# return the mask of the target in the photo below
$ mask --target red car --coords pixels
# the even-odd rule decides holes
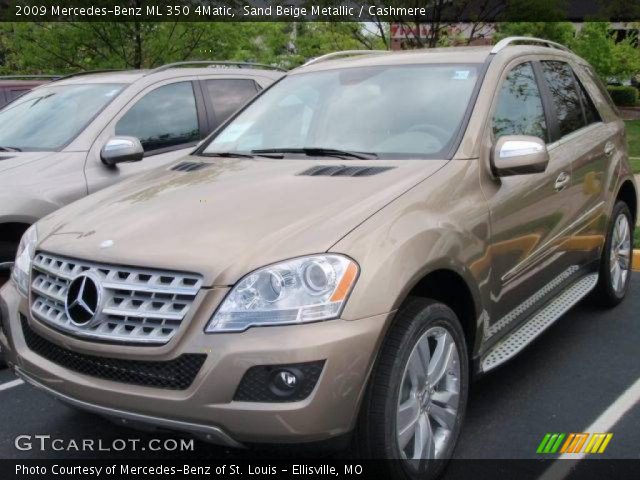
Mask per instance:
[[[38,86],[51,81],[59,77],[60,76],[48,75],[30,75],[18,76],[0,76],[0,108],[29,91]]]

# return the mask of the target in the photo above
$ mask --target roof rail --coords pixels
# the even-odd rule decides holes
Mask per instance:
[[[497,53],[506,47],[514,43],[519,42],[524,43],[539,44],[547,46],[547,47],[559,49],[564,51],[571,52],[569,48],[556,42],[544,39],[534,37],[514,36],[504,38],[494,45],[490,53],[493,54]]]
[[[388,54],[392,52],[385,50],[347,50],[343,51],[338,51],[330,53],[317,57],[313,58],[302,65],[306,66],[336,58],[349,56],[366,55],[375,55]]]
[[[57,80],[62,80],[79,76],[82,76],[91,74],[104,73],[124,71],[125,70],[117,69],[100,69],[98,70],[89,70],[77,72],[70,74],[62,76],[57,77]]]
[[[206,61],[197,60],[193,61],[184,61],[167,64],[148,71],[145,75],[150,75],[162,72],[172,68],[190,65],[226,66],[228,67],[249,68],[254,68],[274,70],[285,72],[287,70],[273,66],[264,64],[247,62],[223,61]]]
[[[61,77],[61,75],[49,75],[45,74],[41,75],[37,74],[35,75],[12,75],[0,76],[0,80],[16,80],[25,79],[29,80],[46,79],[57,79]]]

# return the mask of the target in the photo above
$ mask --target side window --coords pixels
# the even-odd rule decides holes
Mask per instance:
[[[180,82],[157,88],[144,96],[117,122],[115,129],[116,135],[134,136],[140,140],[145,152],[196,142],[200,139],[200,133],[195,99],[191,82]]]
[[[560,136],[564,136],[585,126],[585,122],[580,101],[580,95],[576,87],[576,83],[570,66],[566,63],[558,61],[542,61],[541,63],[544,77],[549,89],[555,109],[555,113],[557,117]]]
[[[493,119],[493,131],[496,138],[506,135],[526,135],[535,136],[547,141],[547,130],[541,96],[536,81],[533,69],[530,63],[524,63],[517,66],[510,71],[501,86]]]
[[[221,123],[259,92],[254,81],[249,79],[215,79],[206,81],[206,90],[212,102],[217,123]]]
[[[587,125],[601,121],[600,116],[593,102],[588,93],[576,75],[576,81],[579,87],[579,93],[584,110]]]
[[[614,112],[618,111],[609,94],[606,87],[598,75],[591,66],[587,65],[583,65],[583,71],[585,71],[596,86],[602,96],[607,102]]]

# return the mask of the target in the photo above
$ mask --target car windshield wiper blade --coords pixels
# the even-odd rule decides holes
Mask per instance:
[[[254,158],[254,155],[246,153],[234,152],[204,152],[199,154],[200,156],[211,157],[234,158]]]
[[[9,152],[19,152],[23,151],[21,149],[16,147],[0,146],[0,151]]]
[[[263,154],[294,153],[292,154],[301,153],[310,156],[347,158],[366,159],[375,159],[379,157],[376,154],[371,152],[367,152],[351,151],[327,148],[309,147],[305,148],[278,148],[270,149],[252,150],[252,153],[258,155]]]

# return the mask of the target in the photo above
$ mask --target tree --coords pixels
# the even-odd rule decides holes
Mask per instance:
[[[74,22],[42,23],[25,22],[21,23],[2,23],[0,27],[5,53],[4,71],[16,73],[61,73],[80,70],[105,69],[150,68],[164,63],[189,59],[232,58],[235,52],[247,42],[246,37],[231,23],[133,22]]]
[[[385,48],[379,37],[365,29],[362,23],[354,22],[254,22],[101,22],[77,22],[41,23],[25,22],[21,23],[0,23],[0,58],[5,60],[0,69],[4,73],[61,73],[85,70],[152,68],[166,63],[187,60],[225,60],[248,61],[277,65],[290,68],[299,65],[309,58],[336,50]]]
[[[633,45],[633,38],[628,37],[617,42],[610,30],[610,24],[606,22],[585,22],[571,45],[572,49],[591,64],[599,75],[606,81],[613,80],[621,82],[640,72],[640,50]]]
[[[575,33],[575,29],[572,23],[568,22],[503,22],[496,25],[497,31],[494,37],[496,41],[509,36],[527,36],[541,38],[557,42],[566,45],[570,45],[574,38]]]

